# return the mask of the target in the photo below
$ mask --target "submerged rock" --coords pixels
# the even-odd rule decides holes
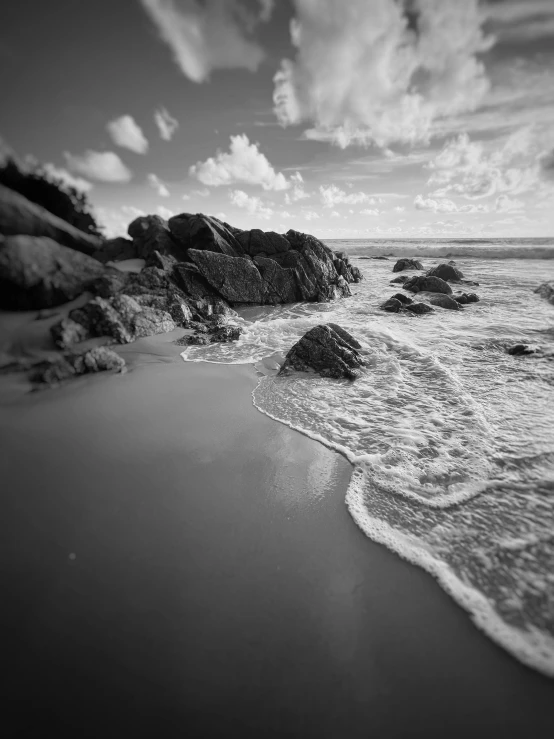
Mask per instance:
[[[103,265],[91,257],[60,244],[47,237],[38,237],[23,235],[0,237],[0,308],[7,310],[30,310],[54,307],[74,299],[90,288],[92,282],[104,272]]]
[[[284,373],[291,369],[299,371],[308,371],[313,370],[324,377],[355,379],[359,376],[360,370],[364,363],[358,351],[362,346],[350,334],[336,324],[329,324],[315,326],[303,336],[288,352],[279,374]]]
[[[404,283],[410,279],[411,278],[407,275],[402,275],[390,280],[391,285],[392,284],[400,284]]]
[[[506,351],[508,355],[518,356],[535,354],[539,352],[539,348],[535,347],[525,344],[516,344],[510,347],[506,347]]]
[[[218,326],[214,329],[210,330],[210,341],[213,343],[225,343],[238,340],[242,332],[241,328],[237,326],[223,325],[225,326]]]
[[[105,347],[96,347],[79,354],[67,353],[55,359],[40,363],[34,368],[30,379],[35,385],[52,387],[64,381],[80,375],[105,371],[121,371],[125,365],[125,361],[113,351]]]
[[[543,283],[533,291],[536,293],[553,305],[554,305],[554,281],[550,281]]]
[[[421,292],[430,292],[447,294],[448,295],[452,293],[452,290],[449,284],[441,278],[433,276],[415,276],[410,278],[404,283],[403,288],[414,293]]]
[[[452,295],[453,299],[461,305],[465,305],[470,303],[479,302],[479,297],[474,293],[458,293],[460,294]]]
[[[444,294],[437,294],[429,299],[430,304],[434,306],[438,306],[445,309],[452,310],[461,310],[461,306],[456,300],[449,296]]]
[[[460,270],[455,267],[453,263],[442,263],[427,272],[427,276],[434,276],[440,278],[445,281],[450,281],[457,282],[463,279],[464,276]]]
[[[410,269],[423,269],[423,265],[419,261],[414,259],[402,258],[397,261],[393,267],[392,272],[398,272]]]
[[[424,303],[419,302],[417,303],[412,303],[406,306],[405,305],[406,310],[411,312],[411,313],[420,315],[432,312],[435,310],[430,306]]]
[[[392,296],[379,306],[380,309],[386,311],[386,312],[397,313],[403,308],[403,303],[399,300]]]
[[[392,296],[392,300],[393,299],[400,301],[403,305],[407,305],[413,302],[412,299],[405,295],[401,293],[397,293]]]

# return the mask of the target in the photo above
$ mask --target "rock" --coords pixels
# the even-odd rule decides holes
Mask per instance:
[[[145,261],[145,267],[156,267],[165,271],[171,271],[176,264],[178,263],[176,258],[170,254],[162,254],[157,250],[155,250],[149,254]]]
[[[236,237],[227,226],[216,218],[200,214],[194,214],[183,213],[169,219],[168,226],[175,240],[185,251],[189,249],[204,250],[229,256],[237,256],[243,253]]]
[[[400,284],[405,283],[408,279],[409,281],[410,277],[406,275],[402,275],[390,280],[390,284],[394,284],[396,283]]]
[[[170,315],[176,326],[183,327],[187,327],[192,319],[192,310],[188,304],[179,294],[176,290],[160,294],[145,294],[135,296],[135,300],[144,308],[153,308],[160,311],[165,311]]]
[[[526,344],[517,344],[506,348],[506,352],[510,355],[517,356],[529,355],[537,353],[539,351],[538,347],[533,347]]]
[[[208,345],[211,340],[209,336],[205,335],[197,334],[193,334],[182,337],[175,342],[178,346],[195,345]]]
[[[67,353],[53,360],[46,361],[35,367],[31,376],[31,381],[38,385],[54,387],[61,382],[79,375],[104,371],[121,371],[125,365],[125,361],[113,351],[105,347],[96,347],[80,354]]]
[[[434,306],[438,306],[450,310],[461,310],[461,306],[456,300],[449,296],[444,294],[437,294],[429,299],[430,304]]]
[[[408,290],[415,293],[420,292],[431,292],[447,294],[451,294],[452,290],[448,283],[440,278],[433,276],[415,276],[409,278],[403,285],[404,289]]]
[[[115,269],[107,267],[103,273],[98,278],[94,279],[89,288],[91,292],[100,297],[105,298],[111,297],[123,291],[129,282],[130,275]]]
[[[0,234],[7,236],[14,236],[23,235],[35,237],[46,237],[66,247],[90,256],[96,253],[103,243],[102,239],[83,232],[16,192],[0,185]]]
[[[226,325],[217,327],[213,330],[210,331],[210,341],[214,343],[218,342],[225,343],[238,340],[242,332],[241,328],[237,326],[230,326]]]
[[[389,312],[394,313],[398,313],[403,307],[403,303],[399,300],[393,297],[387,300],[379,306],[380,309]]]
[[[0,237],[0,308],[8,310],[31,310],[54,307],[74,299],[88,289],[94,280],[104,272],[104,266],[93,258],[68,247],[61,245],[49,238],[23,235]]]
[[[355,379],[359,376],[361,367],[365,365],[358,351],[362,347],[351,335],[335,324],[328,324],[315,326],[309,331],[290,349],[278,374],[283,374],[289,370],[306,371],[314,370],[324,377]]]
[[[201,274],[212,287],[227,300],[233,303],[265,303],[266,290],[260,272],[252,260],[241,257],[233,257],[225,254],[205,250],[189,249],[188,256],[198,268]]]
[[[434,309],[430,306],[424,303],[418,302],[420,303],[412,303],[406,306],[405,305],[406,310],[419,315],[434,312]]]
[[[479,297],[474,293],[458,293],[460,294],[453,295],[453,299],[461,305],[469,304],[470,303],[479,302]]]
[[[71,346],[90,338],[90,336],[86,328],[82,325],[69,318],[65,318],[50,328],[50,333],[56,347],[62,349],[66,349]]]
[[[533,291],[538,294],[543,298],[547,300],[550,304],[554,305],[554,281],[549,281],[542,284]]]
[[[434,276],[440,278],[445,281],[452,281],[457,282],[461,280],[464,276],[461,271],[456,268],[452,263],[442,263],[427,272],[427,276]]]
[[[408,269],[423,269],[422,265],[419,261],[414,259],[402,258],[397,261],[393,267],[393,272],[399,272]]]
[[[138,258],[137,250],[132,240],[122,237],[115,238],[106,240],[101,246],[92,256],[99,261],[103,263],[110,261],[121,261]]]
[[[392,299],[395,299],[399,301],[404,305],[407,305],[413,302],[412,299],[405,295],[401,293],[397,293],[392,296]]]
[[[173,238],[167,223],[159,215],[151,215],[137,217],[128,227],[128,233],[133,240],[133,244],[138,258],[148,259],[153,252],[158,251],[161,255],[166,255],[170,254],[179,258],[185,258],[185,251]]]
[[[237,235],[236,239],[239,244],[243,254],[247,254],[253,256],[262,253],[268,256],[288,251],[292,247],[286,237],[275,232],[265,232],[258,229],[253,229],[249,231],[244,231]]]

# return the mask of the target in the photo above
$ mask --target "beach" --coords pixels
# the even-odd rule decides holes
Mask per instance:
[[[265,736],[364,737],[533,735],[551,722],[554,683],[522,665],[486,638],[429,575],[369,540],[351,519],[344,501],[352,466],[339,454],[258,412],[251,403],[257,379],[253,366],[183,362],[170,333],[118,348],[128,367],[127,373],[78,379],[52,390],[3,398],[0,425],[3,452],[0,463],[4,495],[1,538],[7,588],[3,618],[9,645],[7,702],[14,719],[9,736],[34,735],[43,728],[75,736]]]

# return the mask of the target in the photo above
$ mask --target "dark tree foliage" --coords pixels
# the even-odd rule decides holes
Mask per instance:
[[[7,158],[0,166],[0,184],[18,192],[29,200],[43,207],[51,213],[61,218],[68,223],[86,233],[97,236],[102,236],[99,226],[90,211],[90,206],[86,194],[69,186],[59,179],[52,176],[38,165],[31,168],[27,171],[21,169],[13,159]]]

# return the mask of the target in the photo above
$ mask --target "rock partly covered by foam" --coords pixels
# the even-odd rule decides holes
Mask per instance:
[[[380,309],[387,312],[396,313],[400,311],[408,305],[412,303],[412,299],[400,293],[396,293],[379,306]]]
[[[422,292],[431,292],[447,294],[448,295],[452,293],[452,290],[449,284],[441,278],[433,276],[413,276],[403,283],[403,288],[413,293]]]
[[[334,324],[317,325],[306,333],[288,352],[280,372],[282,374],[290,370],[303,371],[314,371],[324,377],[355,379],[359,376],[360,370],[364,363],[358,350],[362,347],[358,341],[338,325]]]
[[[19,193],[0,185],[0,234],[7,236],[18,235],[24,235],[38,237],[47,237],[62,245],[88,255],[94,254],[102,245],[102,239],[83,232],[48,211],[44,208],[30,201]]]
[[[428,313],[434,312],[434,309],[429,305],[425,303],[419,302],[415,302],[405,306],[405,309],[410,312],[417,315],[422,315]]]
[[[543,283],[533,291],[538,294],[543,298],[553,305],[554,305],[554,281],[550,281]]]
[[[41,387],[52,387],[64,381],[80,375],[105,371],[121,371],[125,365],[123,358],[111,350],[105,347],[96,347],[78,354],[66,353],[54,359],[45,361],[35,366],[31,375],[31,382]]]
[[[37,237],[25,235],[0,237],[0,308],[8,310],[29,310],[53,307],[72,300],[88,289],[93,281],[104,271],[104,267],[95,259],[71,248],[61,245],[47,237]]]
[[[471,304],[469,303],[479,302],[479,297],[474,293],[459,293],[452,296],[455,301],[462,305]]]
[[[446,281],[458,282],[462,280],[464,276],[460,270],[457,267],[450,263],[442,263],[437,266],[427,271],[427,276],[434,276]]]
[[[393,267],[393,272],[400,272],[406,270],[410,270],[415,269],[419,270],[423,269],[423,266],[418,260],[406,258],[402,258],[397,261]]]
[[[442,294],[438,294],[431,297],[429,301],[431,305],[440,307],[445,309],[458,311],[462,309],[460,304],[454,299],[448,295]]]

